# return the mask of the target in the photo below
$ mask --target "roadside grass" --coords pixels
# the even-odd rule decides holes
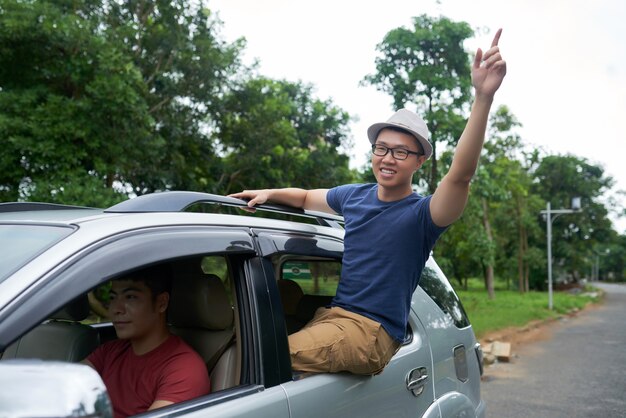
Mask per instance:
[[[453,285],[467,313],[477,338],[481,338],[486,333],[510,327],[522,327],[533,321],[554,318],[567,314],[577,309],[583,309],[588,303],[598,302],[602,293],[591,287],[587,287],[580,294],[575,294],[565,291],[553,292],[553,311],[548,310],[548,292],[541,292],[533,291],[522,294],[515,290],[506,290],[501,286],[495,285],[495,298],[490,300],[484,287],[483,282],[479,279],[470,279],[468,285],[468,290],[461,290],[457,282]]]

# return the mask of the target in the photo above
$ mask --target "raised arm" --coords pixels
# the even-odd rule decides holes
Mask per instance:
[[[258,204],[262,204],[268,201],[275,203],[311,210],[319,211],[334,214],[334,210],[331,209],[326,200],[328,189],[318,189],[308,190],[296,188],[285,188],[282,189],[245,190],[241,192],[229,195],[229,196],[242,199],[249,199],[248,206],[253,207]]]
[[[475,173],[482,148],[490,109],[495,93],[499,88],[506,73],[506,63],[502,58],[498,45],[499,39],[502,31],[500,28],[495,35],[490,48],[483,54],[482,50],[478,48],[472,67],[472,81],[475,91],[475,97],[470,116],[456,148],[451,166],[434,193],[430,205],[431,214],[434,224],[441,226],[448,226],[460,217],[465,207],[469,193],[470,182]]]

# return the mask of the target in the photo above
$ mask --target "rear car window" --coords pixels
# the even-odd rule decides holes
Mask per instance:
[[[73,232],[73,228],[64,226],[38,225],[5,224],[0,226],[0,247],[2,251],[0,266],[0,282],[6,279],[10,274],[18,269],[38,254],[42,252]]]
[[[439,307],[443,312],[449,315],[458,328],[464,328],[470,325],[470,322],[458,296],[444,274],[434,261],[429,260],[422,273],[419,285]]]
[[[305,295],[328,296],[334,296],[336,293],[341,274],[341,263],[337,261],[305,260],[290,260],[282,263],[282,279],[295,281],[302,289]]]

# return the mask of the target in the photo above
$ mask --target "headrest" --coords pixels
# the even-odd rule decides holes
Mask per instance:
[[[220,278],[213,274],[204,274],[199,266],[194,271],[181,275],[175,273],[172,285],[172,292],[170,296],[169,313],[169,320],[172,326],[183,328],[203,328],[213,330],[223,330],[231,327],[233,322],[233,310],[225,288]]]
[[[58,320],[79,321],[86,319],[89,314],[90,308],[87,293],[76,298],[67,304],[59,310],[53,313],[50,317],[50,319]]]
[[[302,288],[295,281],[287,279],[282,279],[277,281],[280,297],[283,304],[284,312],[287,315],[295,315],[296,313],[297,307],[300,300],[304,294]]]

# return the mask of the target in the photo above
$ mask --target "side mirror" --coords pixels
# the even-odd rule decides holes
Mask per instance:
[[[0,417],[88,417],[113,418],[112,406],[105,386],[97,372],[88,366],[80,364],[46,361],[32,359],[26,360],[0,360]]]

